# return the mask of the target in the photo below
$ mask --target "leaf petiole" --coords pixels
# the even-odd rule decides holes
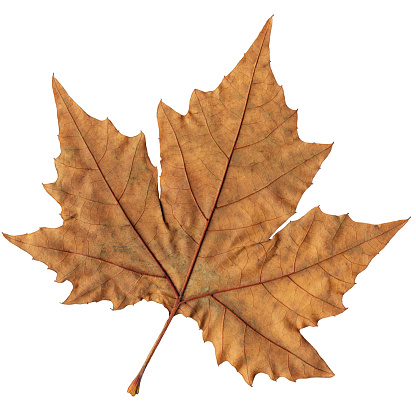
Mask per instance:
[[[178,298],[162,330],[149,353],[141,369],[138,374],[132,382],[127,390],[127,392],[134,396],[139,393],[140,384],[145,370],[153,355],[158,346],[166,331],[177,311],[179,307],[179,298]]]

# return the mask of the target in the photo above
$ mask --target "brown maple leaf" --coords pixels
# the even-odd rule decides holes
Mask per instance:
[[[193,91],[189,111],[184,117],[161,102],[158,109],[162,163],[160,200],[158,194],[158,173],[148,158],[144,134],[129,138],[118,132],[109,120],[100,121],[89,116],[72,100],[54,77],[53,87],[58,113],[61,154],[55,161],[59,179],[45,188],[62,206],[63,225],[56,229],[42,228],[35,233],[5,238],[57,272],[57,282],[70,281],[74,288],[64,304],[80,304],[110,299],[116,311],[144,299],[159,302],[170,311],[169,318],[138,375],[127,390],[133,395],[137,393],[144,370],[174,316],[179,313],[195,319],[203,331],[203,338],[214,343],[217,362],[229,361],[250,385],[258,372],[267,373],[273,381],[282,376],[290,380],[312,377],[332,377],[333,373],[315,350],[300,333],[300,329],[317,324],[318,320],[343,312],[342,295],[354,285],[355,278],[404,224],[406,220],[374,225],[354,222],[347,216],[326,215],[317,206],[300,219],[288,224],[271,239],[271,235],[294,214],[297,204],[330,151],[332,145],[302,142],[297,136],[297,112],[286,106],[282,87],[276,83],[270,67],[269,41],[272,22],[270,18],[254,43],[233,71],[211,92]]]

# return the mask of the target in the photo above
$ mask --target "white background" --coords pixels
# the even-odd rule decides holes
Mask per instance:
[[[213,90],[236,65],[272,13],[275,17],[271,38],[272,69],[278,82],[283,85],[289,107],[299,109],[299,135],[305,141],[336,144],[298,207],[297,219],[318,204],[324,212],[338,215],[349,212],[353,220],[374,223],[387,222],[416,215],[415,192],[416,87],[415,78],[415,5],[413,1],[213,1],[90,1],[3,1],[0,12],[0,115],[1,119],[0,230],[13,235],[61,225],[60,207],[41,187],[57,178],[52,158],[59,156],[58,129],[51,84],[52,72],[87,113],[102,120],[108,116],[122,133],[133,136],[143,129],[153,163],[159,163],[156,109],[160,99],[184,115],[193,89]],[[416,365],[414,340],[416,276],[414,264],[416,220],[414,216],[358,278],[358,284],[343,298],[348,310],[339,316],[322,320],[317,328],[307,328],[302,331],[336,374],[332,379],[308,379],[293,383],[283,378],[275,382],[260,374],[250,388],[228,362],[217,367],[212,343],[204,343],[195,321],[176,316],[144,375],[140,395],[133,398],[126,392],[166,320],[168,312],[159,304],[143,302],[114,313],[106,300],[97,304],[66,306],[59,303],[69,295],[71,284],[54,284],[55,273],[0,237],[0,414],[8,416],[33,415],[133,415],[144,414],[253,415],[319,415],[416,414],[414,398]]]

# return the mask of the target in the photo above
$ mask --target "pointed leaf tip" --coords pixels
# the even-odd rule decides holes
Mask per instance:
[[[9,241],[12,242],[13,238],[11,237],[14,237],[3,232],[2,233],[2,234],[4,237],[5,238]]]
[[[266,28],[266,27],[270,30],[272,28],[273,22],[273,16],[275,15],[273,15],[265,22],[267,23],[263,26]]]

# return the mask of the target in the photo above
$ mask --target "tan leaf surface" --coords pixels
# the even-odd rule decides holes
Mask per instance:
[[[160,201],[157,186],[157,171],[148,158],[144,135],[126,137],[119,133],[109,120],[100,121],[89,116],[73,101],[54,77],[53,86],[58,113],[61,154],[55,161],[58,174],[57,181],[44,187],[62,206],[63,225],[56,229],[41,229],[33,234],[5,237],[57,272],[57,282],[69,281],[74,285],[66,304],[95,302],[108,299],[116,310],[144,299],[162,303],[170,312],[170,316],[139,374],[129,388],[129,393],[136,394],[145,368],[174,316],[179,313],[194,318],[203,331],[203,337],[214,344],[218,363],[228,360],[250,385],[258,372],[267,373],[274,380],[282,376],[292,380],[310,377],[331,377],[333,373],[311,345],[304,339],[299,330],[307,326],[315,326],[320,319],[343,312],[342,295],[354,285],[355,278],[407,221],[399,221],[378,225],[353,222],[347,215],[329,216],[316,207],[300,219],[288,224],[271,239],[271,235],[295,213],[297,204],[330,151],[332,145],[305,143],[297,136],[297,112],[287,107],[282,88],[275,80],[270,67],[269,42],[272,22],[270,18],[256,40],[233,71],[211,92],[193,91],[189,111],[183,116],[161,102],[158,109],[162,163]]]

